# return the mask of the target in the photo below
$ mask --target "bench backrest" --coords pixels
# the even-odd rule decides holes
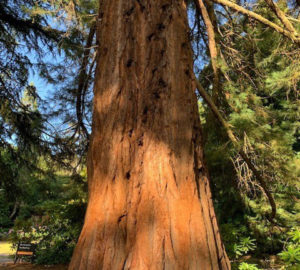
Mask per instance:
[[[17,250],[17,255],[33,256],[36,248],[36,245],[35,244],[27,243],[20,242],[18,245]]]

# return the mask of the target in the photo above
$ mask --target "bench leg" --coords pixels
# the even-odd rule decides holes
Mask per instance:
[[[18,260],[18,256],[16,255],[15,254],[14,263],[15,265],[17,261]]]

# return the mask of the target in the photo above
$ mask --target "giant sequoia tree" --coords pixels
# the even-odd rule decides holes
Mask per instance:
[[[238,1],[228,0],[99,0],[88,1],[60,0],[48,1],[20,0],[0,0],[0,135],[0,165],[1,187],[9,193],[14,189],[14,197],[9,199],[12,210],[9,218],[14,219],[23,204],[18,182],[10,180],[24,174],[22,168],[43,172],[36,165],[41,156],[73,169],[74,179],[78,185],[77,169],[85,157],[86,145],[91,145],[88,157],[89,202],[84,226],[69,269],[231,269],[222,244],[212,204],[207,170],[204,164],[203,145],[204,140],[206,157],[211,173],[211,180],[218,214],[223,211],[224,215],[220,219],[223,223],[230,222],[235,213],[228,213],[234,203],[240,209],[240,198],[231,199],[240,192],[234,180],[238,178],[251,198],[256,201],[267,223],[285,228],[283,216],[294,222],[297,218],[292,211],[296,206],[287,206],[290,215],[283,214],[280,201],[276,212],[276,202],[284,185],[285,194],[290,200],[291,192],[298,189],[285,184],[296,182],[298,161],[295,150],[299,152],[299,48],[300,40],[299,1],[275,0]],[[38,96],[39,90],[28,84],[29,70],[40,71],[43,78],[56,85],[54,97],[56,106],[44,108],[40,104],[47,105]],[[94,95],[93,135],[89,136],[91,86],[95,79]],[[45,52],[56,55],[62,52],[63,64],[42,58]],[[64,126],[58,133],[48,120],[58,115]],[[207,104],[200,108],[203,127],[202,133],[195,89]],[[265,194],[271,207],[264,207],[260,200]],[[72,248],[69,231],[67,243],[64,247]],[[35,110],[29,106],[32,101],[40,105]],[[31,101],[22,98],[24,90]],[[100,2],[99,16],[94,12]],[[253,197],[257,187],[259,199]],[[235,258],[231,251],[228,245],[228,254]],[[62,246],[57,244],[57,250],[61,251]],[[15,163],[19,173],[15,175]],[[189,30],[188,17],[192,26]],[[94,37],[97,31],[97,45]]]
[[[229,269],[231,268],[221,241],[212,203],[207,171],[203,160],[201,131],[193,78],[193,62],[185,1],[160,0],[146,1],[105,0],[100,2],[97,37],[99,50],[94,92],[93,129],[90,144],[88,167],[89,201],[84,226],[72,259],[69,269]]]
[[[228,8],[240,14],[238,18],[249,18],[277,32],[298,46],[299,39],[297,31],[284,12],[271,0],[264,3],[275,15],[270,20],[255,12],[227,0],[193,1],[197,16],[202,15],[207,37],[202,39],[208,49],[213,72],[212,89],[213,101],[195,78],[193,68],[193,55],[189,35],[186,1],[158,0],[149,1],[101,0],[97,22],[97,33],[98,53],[94,92],[93,128],[88,159],[89,202],[84,225],[70,265],[71,269],[231,269],[221,241],[212,203],[207,171],[205,167],[203,155],[203,142],[195,92],[196,88],[212,110],[214,115],[225,128],[228,136],[256,178],[269,200],[272,210],[269,220],[272,221],[276,215],[276,205],[267,184],[247,155],[241,148],[237,138],[216,107],[214,102],[219,106],[226,103],[222,87],[225,79],[231,82],[230,75],[220,68],[219,60],[226,62],[227,54],[223,54],[219,47],[225,46],[217,35],[226,29],[226,22],[233,24]],[[226,6],[225,19],[218,20],[213,2]],[[201,35],[202,29],[199,22],[198,29]]]

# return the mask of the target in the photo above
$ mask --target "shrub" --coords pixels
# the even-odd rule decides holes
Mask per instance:
[[[259,270],[259,268],[257,268],[256,264],[250,264],[243,262],[239,265],[239,266],[238,270]]]
[[[296,228],[294,229],[288,233],[288,238],[286,241],[285,247],[283,251],[282,252],[278,254],[282,260],[283,260],[286,265],[288,269],[297,269],[298,266],[300,269],[300,229]]]
[[[225,246],[228,254],[231,259],[236,259],[242,256],[247,254],[252,251],[256,250],[256,240],[252,238],[249,234],[249,231],[246,226],[245,226],[241,224],[222,224],[221,227],[222,235]]]

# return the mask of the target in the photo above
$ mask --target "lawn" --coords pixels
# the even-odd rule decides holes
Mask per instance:
[[[13,245],[9,242],[5,241],[4,242],[0,241],[0,255],[4,255],[2,254],[9,255],[13,255],[15,254],[15,250],[11,248],[12,246]]]

